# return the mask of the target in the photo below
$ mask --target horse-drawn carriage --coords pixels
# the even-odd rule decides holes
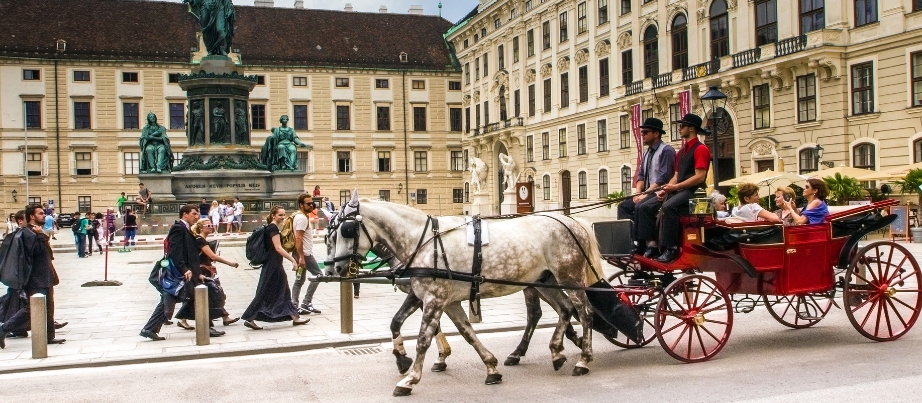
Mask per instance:
[[[785,226],[766,222],[724,223],[707,214],[683,216],[683,253],[679,259],[669,264],[635,255],[602,255],[606,260],[621,269],[608,278],[614,289],[628,296],[643,317],[648,329],[640,343],[622,335],[606,336],[610,341],[625,348],[637,348],[658,339],[661,346],[673,357],[684,362],[696,362],[711,359],[726,345],[732,328],[734,312],[750,312],[760,301],[777,321],[788,327],[803,328],[813,326],[827,314],[839,293],[848,318],[859,333],[875,341],[895,340],[907,332],[917,320],[922,304],[922,277],[917,261],[904,247],[890,241],[876,241],[859,248],[858,242],[869,233],[887,227],[895,217],[882,215],[883,208],[896,204],[895,200],[887,200],[829,215],[821,225]]]

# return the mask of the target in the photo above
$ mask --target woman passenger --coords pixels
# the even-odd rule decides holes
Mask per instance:
[[[781,219],[776,215],[762,208],[759,204],[759,187],[751,183],[745,183],[738,186],[738,196],[741,204],[735,215],[747,222],[762,221],[767,221],[777,223],[781,223]]]
[[[715,190],[709,196],[711,203],[714,207],[716,214],[717,219],[720,220],[727,218],[729,216],[729,212],[727,210],[726,200],[726,196]]]
[[[807,180],[804,187],[803,196],[807,199],[807,204],[802,211],[798,212],[793,201],[784,202],[784,208],[791,211],[795,225],[819,224],[824,222],[825,217],[829,214],[827,205],[825,201],[828,194],[828,190],[825,183],[820,179],[812,178]]]
[[[778,209],[773,212],[780,218],[783,225],[788,226],[795,225],[791,212],[791,211],[784,208],[784,201],[793,201],[796,197],[793,189],[789,187],[778,187],[775,193],[775,203]]]

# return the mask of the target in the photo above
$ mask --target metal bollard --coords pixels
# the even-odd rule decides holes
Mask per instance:
[[[341,299],[340,303],[341,315],[341,333],[347,334],[353,332],[353,304],[352,283],[350,282],[344,281],[340,283],[340,289]]]
[[[204,285],[195,286],[194,293],[196,332],[196,345],[202,346],[210,344],[210,323],[208,301],[208,288]]]
[[[48,338],[47,327],[47,319],[46,296],[42,294],[35,294],[30,297],[30,306],[32,337],[32,358],[39,359],[48,357],[48,347],[47,342]]]

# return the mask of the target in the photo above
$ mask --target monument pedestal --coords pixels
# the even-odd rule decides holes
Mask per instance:
[[[490,200],[489,195],[485,194],[473,194],[472,201],[470,213],[471,216],[478,215],[494,215],[490,204]]]
[[[515,189],[511,185],[507,190],[503,192],[504,198],[501,204],[501,214],[517,214],[517,209]]]
[[[172,188],[172,183],[173,175],[168,173],[166,174],[139,174],[138,179],[140,183],[144,183],[145,187],[151,191],[153,195],[153,199],[155,203],[161,201],[177,201]]]

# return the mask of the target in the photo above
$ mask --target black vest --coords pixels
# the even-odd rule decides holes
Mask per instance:
[[[705,146],[699,141],[690,147],[681,147],[678,157],[677,178],[677,183],[680,183],[694,176],[695,174],[695,161],[694,157],[695,151],[699,146]],[[704,188],[706,181],[702,181],[698,186],[693,187],[693,189]]]

